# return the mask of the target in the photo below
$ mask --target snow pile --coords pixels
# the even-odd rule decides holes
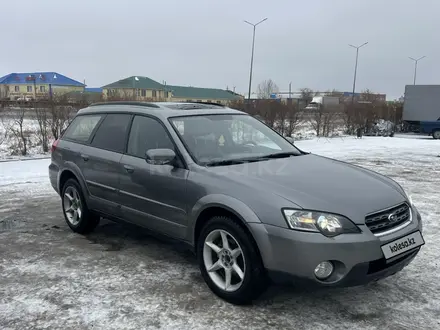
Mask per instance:
[[[316,130],[314,129],[312,124],[305,122],[303,122],[295,129],[291,136],[295,141],[302,140],[308,140],[313,139],[317,137],[316,132]],[[347,136],[344,132],[344,128],[345,127],[341,126],[340,127],[336,127],[330,135],[329,138],[334,137]]]
[[[376,129],[380,131],[384,131],[391,130],[393,128],[394,124],[393,122],[382,119],[381,119],[377,121],[376,125]]]

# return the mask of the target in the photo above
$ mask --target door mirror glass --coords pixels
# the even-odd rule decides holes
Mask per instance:
[[[286,137],[286,141],[287,140],[292,144],[294,144],[294,139],[291,137]]]
[[[171,164],[175,161],[176,155],[174,151],[170,149],[151,149],[146,152],[146,159],[147,163],[154,165],[162,165]]]

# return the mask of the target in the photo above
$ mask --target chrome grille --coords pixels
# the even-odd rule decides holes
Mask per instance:
[[[381,211],[372,214],[366,215],[365,222],[367,226],[373,234],[379,234],[386,231],[393,229],[393,228],[403,224],[411,219],[410,207],[405,203],[400,204],[400,205]]]

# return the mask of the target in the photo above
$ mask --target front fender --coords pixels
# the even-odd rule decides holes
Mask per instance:
[[[261,222],[257,215],[246,204],[239,200],[230,196],[222,194],[212,194],[203,197],[199,199],[191,210],[189,215],[188,226],[188,235],[187,240],[193,244],[195,243],[195,232],[196,224],[197,220],[202,212],[207,209],[213,207],[219,207],[224,209],[232,213],[245,224],[250,223],[261,223]]]

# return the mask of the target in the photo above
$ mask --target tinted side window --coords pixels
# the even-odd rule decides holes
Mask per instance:
[[[99,127],[93,139],[92,144],[93,147],[99,148],[116,152],[123,153],[125,148],[125,141],[126,135],[130,121],[132,115],[126,114],[108,114],[103,121]]]
[[[159,148],[170,149],[175,150],[174,146],[164,127],[156,120],[148,117],[136,116],[133,121],[129,139],[128,148],[127,153],[133,156],[144,158],[147,150]]]
[[[77,116],[69,126],[62,138],[79,142],[87,142],[96,126],[100,120],[102,116],[100,115],[84,115],[80,116]]]

